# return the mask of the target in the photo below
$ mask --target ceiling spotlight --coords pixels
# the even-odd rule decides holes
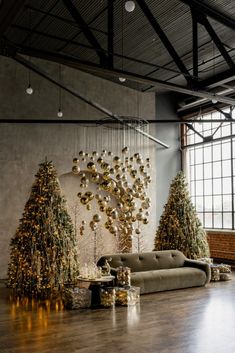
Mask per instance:
[[[133,1],[126,1],[125,4],[125,10],[128,12],[133,12],[135,8],[135,2]]]
[[[26,90],[26,93],[30,95],[33,93],[33,89],[30,84],[29,85]]]
[[[126,78],[123,77],[119,77],[119,81],[122,83],[126,81]]]
[[[61,109],[59,109],[57,115],[59,118],[63,117],[63,111],[62,113]]]

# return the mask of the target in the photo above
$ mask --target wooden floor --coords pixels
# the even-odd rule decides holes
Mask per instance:
[[[77,311],[62,311],[59,306],[52,308],[48,305],[41,306],[36,303],[31,307],[26,303],[22,304],[18,303],[13,304],[9,300],[9,293],[2,283],[0,287],[0,353],[92,353],[96,352],[119,353],[235,353],[235,277],[233,273],[233,281],[212,283],[205,288],[198,288],[165,292],[141,296],[140,306],[136,307],[117,307],[113,309],[85,309]]]

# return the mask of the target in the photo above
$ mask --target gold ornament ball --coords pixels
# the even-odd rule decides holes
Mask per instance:
[[[144,218],[143,220],[143,224],[148,224],[149,222],[147,218]]]
[[[119,156],[115,156],[113,159],[113,162],[116,164],[120,164],[121,162],[121,160]]]
[[[81,198],[82,194],[81,192],[78,192],[77,195],[78,198]]]
[[[101,220],[101,216],[99,214],[95,214],[93,217],[93,221],[96,222],[100,222]]]
[[[79,153],[79,157],[80,156],[84,157],[85,155],[86,154],[82,151],[80,151]]]
[[[86,223],[86,221],[84,220],[82,220],[82,225],[85,225]]]
[[[75,157],[74,159],[73,157],[73,163],[77,164],[78,162],[79,164],[79,159]]]
[[[87,165],[87,169],[90,170],[95,170],[96,168],[95,164],[93,163],[95,162],[89,162]]]
[[[86,191],[88,192],[85,192],[84,196],[88,198],[90,201],[94,198],[94,194],[90,191]]]
[[[80,198],[80,202],[84,205],[85,205],[89,202],[89,198],[85,196],[83,196]]]
[[[113,156],[113,154],[110,150],[108,153],[108,156]]]
[[[72,167],[72,172],[75,174],[79,174],[80,170],[80,169],[78,165],[76,165]]]
[[[105,212],[106,209],[105,206],[101,205],[99,208],[101,212]]]
[[[138,228],[136,228],[135,231],[136,234],[140,234],[141,232],[142,231]]]
[[[106,170],[103,174],[103,178],[106,180],[109,180],[110,178],[110,173],[107,171]]]
[[[99,164],[103,163],[103,158],[101,157],[100,156],[97,160],[98,165]]]
[[[86,207],[88,211],[91,210],[91,205],[89,204],[88,203]]]
[[[116,226],[111,225],[109,229],[109,230],[111,234],[117,233],[118,229]]]
[[[98,152],[97,151],[93,151],[92,154],[95,158],[96,157],[98,156]]]
[[[99,174],[97,173],[92,173],[91,175],[91,179],[94,183],[95,182],[99,181]]]

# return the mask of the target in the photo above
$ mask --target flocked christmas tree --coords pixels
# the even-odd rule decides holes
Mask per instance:
[[[41,164],[31,191],[30,197],[25,206],[23,215],[15,235],[11,241],[11,246],[10,261],[8,269],[8,286],[12,288],[16,294],[21,296],[40,297],[44,298],[56,293],[62,288],[65,283],[73,282],[78,273],[77,251],[76,240],[71,219],[66,209],[66,203],[61,191],[55,168],[52,163],[47,161]]]
[[[179,172],[171,183],[168,200],[164,208],[156,234],[155,241],[155,250],[177,249],[183,252],[186,257],[193,259],[205,257],[209,257],[209,249],[206,232],[204,230],[193,205],[189,193],[186,178],[183,172]]]

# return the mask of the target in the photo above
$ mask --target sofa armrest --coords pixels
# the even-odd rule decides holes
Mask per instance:
[[[202,270],[206,273],[207,279],[206,283],[205,284],[209,283],[211,278],[211,274],[210,265],[204,262],[196,260],[186,259],[184,263],[184,266],[190,267],[194,267]]]

